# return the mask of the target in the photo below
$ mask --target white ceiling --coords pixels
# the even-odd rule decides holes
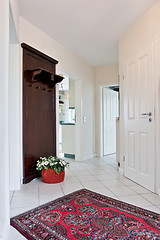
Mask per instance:
[[[121,36],[154,4],[159,0],[19,0],[20,15],[28,21],[59,42],[79,55],[80,57],[93,66],[110,64],[118,62],[118,41]]]

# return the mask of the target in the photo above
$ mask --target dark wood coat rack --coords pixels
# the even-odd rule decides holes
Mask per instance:
[[[24,43],[22,44],[23,52],[23,183],[27,183],[41,174],[36,171],[36,163],[40,156],[47,156],[52,155],[56,156],[56,92],[55,85],[63,80],[63,77],[56,74],[56,65],[59,62],[48,56]]]

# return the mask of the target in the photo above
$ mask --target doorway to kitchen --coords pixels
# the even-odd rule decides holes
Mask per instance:
[[[57,110],[58,108],[57,117],[57,126],[58,136],[57,136],[59,140],[58,142],[57,151],[59,157],[65,157],[74,159],[77,161],[81,161],[82,159],[82,133],[81,126],[82,128],[81,106],[82,102],[81,97],[82,99],[81,88],[81,81],[80,79],[68,74],[63,72],[62,74],[64,78],[64,79],[59,85],[59,89],[57,99]]]
[[[75,110],[75,81],[68,77],[69,76],[64,76],[63,75],[64,79],[59,86],[59,154],[61,157],[74,158],[75,160],[75,123],[76,119]]]
[[[102,88],[102,114],[103,140],[103,156],[105,156],[112,160],[110,161],[114,163],[119,163],[119,114],[119,86],[106,86]]]

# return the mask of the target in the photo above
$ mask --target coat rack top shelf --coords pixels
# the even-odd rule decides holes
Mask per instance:
[[[36,69],[29,70],[28,69],[27,74],[28,81],[34,82],[39,81],[37,82],[41,82],[52,83],[50,84],[54,85],[62,81],[64,78],[61,76],[48,71],[42,68],[38,68]]]

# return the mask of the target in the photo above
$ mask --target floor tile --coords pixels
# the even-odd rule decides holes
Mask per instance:
[[[106,171],[105,171],[101,169],[95,169],[97,170],[93,169],[92,170],[88,170],[91,174],[98,175],[102,175],[106,174]]]
[[[85,188],[90,190],[115,199],[124,201],[137,206],[148,209],[155,212],[160,213],[160,196],[154,194],[142,187],[137,184],[126,178],[117,171],[117,164],[115,160],[116,155],[112,156],[108,156],[96,158],[91,159],[84,162],[77,162],[72,159],[67,159],[68,162],[70,162],[70,168],[66,170],[65,179],[63,182],[56,184],[47,184],[42,182],[41,178],[34,180],[27,184],[21,186],[21,191],[15,191],[10,193],[10,202],[11,208],[10,212],[11,216],[14,216],[21,213],[25,212],[38,206],[54,200],[65,195],[81,189]],[[25,238],[12,228],[11,228],[10,234],[8,240],[21,240]]]
[[[10,197],[12,197],[14,193],[14,191],[10,191]]]
[[[124,187],[114,187],[108,188],[117,196],[123,196],[136,195],[135,191],[132,190],[126,186],[122,186]]]
[[[87,174],[87,176],[91,174],[87,171],[83,171],[79,170],[81,171],[76,171],[74,172],[74,176],[78,177],[79,176],[86,176]]]
[[[31,189],[32,188],[33,189],[37,187],[38,187],[38,185],[41,180],[41,178],[40,178],[33,180],[29,183],[21,185],[21,190],[24,189]]]
[[[67,170],[65,173],[65,176],[74,176],[74,174],[71,170]]]
[[[33,195],[31,196],[35,195],[34,196],[38,194],[38,184],[37,187],[33,187],[25,188],[27,187],[20,189],[22,190],[18,190],[14,192],[14,196],[16,197],[17,196],[28,196]]]
[[[142,196],[153,204],[155,205],[159,205],[160,203],[160,196],[157,195],[152,193],[148,193],[150,194],[142,194]]]
[[[159,208],[155,206],[148,206],[150,207],[146,207],[144,208],[150,211],[156,212],[156,213],[160,214],[160,208]]]
[[[112,192],[105,188],[97,188],[99,189],[95,188],[96,191],[95,192],[106,196],[109,197],[116,199],[118,199]],[[91,190],[91,189],[90,188],[90,190]],[[93,192],[93,189],[92,190]]]
[[[111,180],[104,180],[106,181],[103,180],[101,181],[105,186],[109,188],[116,187],[123,187],[124,185],[124,184],[115,179]]]
[[[128,187],[137,193],[140,194],[146,193],[150,193],[150,191],[144,188],[139,185],[135,185],[134,186],[130,186]]]
[[[39,205],[41,205],[54,200],[59,198],[63,196],[64,196],[64,194],[62,190],[61,189],[61,193],[60,191],[53,194],[40,194],[39,199]]]
[[[84,188],[82,184],[78,183],[76,183],[72,184],[63,186],[62,184],[62,188],[63,192],[65,195],[73,192],[81,189]]]
[[[15,228],[11,227],[10,226],[9,237],[8,235],[8,240],[26,240],[26,238],[18,232]]]
[[[22,207],[20,208],[27,207],[34,207],[38,206],[38,193],[37,196],[31,196],[33,195],[27,196],[16,196],[12,199],[11,204],[11,208],[18,208]]]
[[[122,179],[120,179],[120,183],[121,181],[124,185],[129,186],[138,185],[136,183],[126,178]]]
[[[61,187],[59,183],[57,184],[48,184],[44,183],[44,184],[39,186],[39,192],[41,195],[41,193],[46,194],[50,193],[48,194],[53,194],[57,192],[61,191]]]
[[[104,188],[104,185],[99,181],[94,181],[90,182],[84,182],[83,185],[85,188],[91,188],[89,187],[98,188]]]
[[[36,207],[37,206],[33,207],[29,207],[15,208],[11,208],[10,211],[10,216],[11,218],[18,215],[28,211],[31,210],[31,209]]]
[[[86,175],[82,176],[77,176],[77,178],[81,183],[85,182],[89,182],[96,181],[97,180],[95,176],[91,175],[86,176],[88,175],[84,176]]]
[[[109,174],[105,173],[107,174],[101,175],[93,175],[99,180],[106,180],[111,181],[109,180],[114,180],[114,177]]]
[[[134,195],[132,196],[123,196],[119,197],[121,201],[123,201],[136,206],[143,207],[141,208],[148,206],[152,206],[152,204],[148,201],[139,195]]]
[[[73,183],[79,182],[77,178],[78,177],[72,176],[66,176],[64,182],[68,182]]]
[[[120,180],[126,179],[125,178],[123,175],[115,173],[113,174],[112,172],[111,174],[115,179],[119,181]]]
[[[13,199],[14,193],[14,191],[10,191],[10,197],[9,195],[10,199],[10,205],[12,200]]]

